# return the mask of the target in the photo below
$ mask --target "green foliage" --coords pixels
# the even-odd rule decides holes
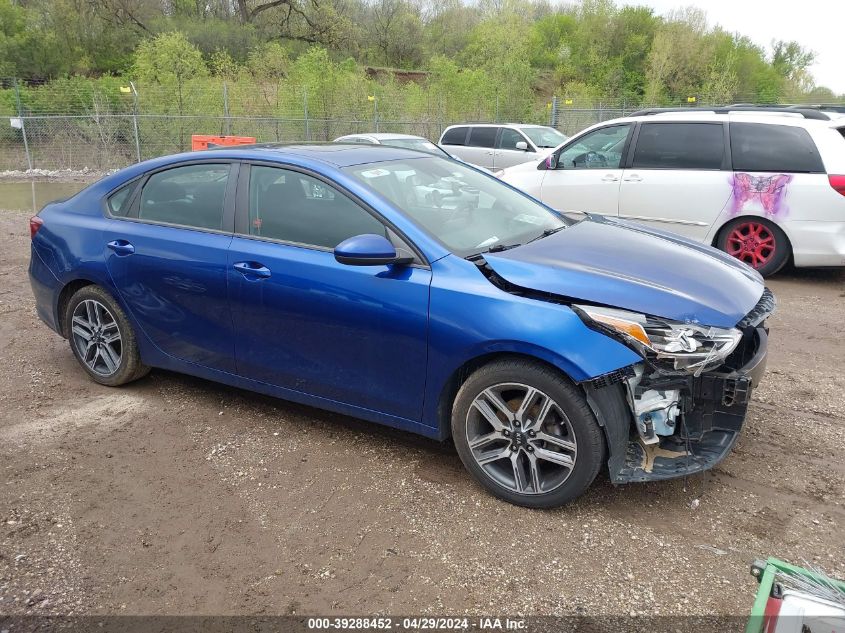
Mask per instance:
[[[546,0],[311,0],[220,2],[140,0],[0,0],[0,75],[52,81],[50,89],[24,88],[22,98],[32,111],[88,112],[98,98],[97,108],[120,109],[128,100],[104,79],[116,75],[115,83],[137,82],[142,107],[153,107],[160,112],[197,113],[219,112],[223,109],[222,86],[226,83],[230,108],[250,116],[302,116],[351,117],[371,121],[378,107],[383,118],[448,119],[459,118],[544,120],[546,104],[553,94],[577,100],[582,108],[600,103],[677,104],[694,95],[700,102],[767,101],[836,98],[830,91],[815,85],[809,71],[815,55],[795,42],[773,41],[770,55],[747,38],[708,26],[704,11],[689,8],[661,17],[645,6],[619,6],[612,0],[579,0],[559,5]],[[412,80],[384,71],[384,67],[424,70]],[[364,64],[380,67],[378,82],[365,73]],[[0,93],[0,108],[9,100],[7,90]]]
[[[140,80],[163,84],[175,84],[180,85],[189,79],[207,74],[207,68],[203,60],[201,52],[180,32],[162,33],[152,39],[142,41],[135,54],[134,73]]]

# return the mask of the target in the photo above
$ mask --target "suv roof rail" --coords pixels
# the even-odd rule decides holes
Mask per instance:
[[[664,108],[648,108],[635,111],[627,116],[643,116],[677,112],[681,113],[700,112],[712,112],[716,114],[727,114],[733,112],[772,112],[788,114],[801,114],[805,119],[830,120],[829,116],[816,109],[797,106],[739,105],[692,108],[688,107]]]

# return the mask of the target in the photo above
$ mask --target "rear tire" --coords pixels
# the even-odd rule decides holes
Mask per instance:
[[[72,352],[82,367],[94,381],[107,386],[119,386],[141,378],[149,372],[149,368],[141,362],[134,331],[121,307],[102,287],[90,285],[79,289],[69,300],[65,315],[65,328]]]
[[[768,277],[778,272],[790,260],[791,250],[789,242],[782,230],[771,221],[758,217],[742,217],[731,221],[721,229],[717,243],[718,248],[756,269],[764,277]]]
[[[566,504],[581,495],[592,483],[604,462],[605,447],[602,432],[583,394],[560,373],[542,364],[528,360],[515,359],[494,362],[474,372],[460,388],[453,404],[451,423],[454,443],[465,467],[479,483],[494,495],[513,504],[534,508],[552,508]]]

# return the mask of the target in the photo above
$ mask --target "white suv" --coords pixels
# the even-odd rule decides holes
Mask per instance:
[[[594,212],[661,227],[720,248],[757,269],[764,276],[777,272],[792,256],[795,266],[845,266],[845,120],[831,118],[815,109],[730,109],[703,111],[647,110],[587,128],[539,160],[498,172],[499,177],[562,212]]]
[[[450,126],[443,131],[439,143],[448,152],[466,162],[489,169],[501,169],[533,160],[544,155],[567,139],[565,135],[551,127],[538,125],[518,124],[467,124]]]

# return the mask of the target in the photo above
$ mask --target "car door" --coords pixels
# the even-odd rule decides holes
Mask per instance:
[[[370,209],[318,176],[292,168],[256,164],[244,169],[239,185],[237,230],[229,254],[230,297],[236,332],[236,353],[238,373],[250,379],[411,420],[420,420],[427,354],[428,303],[431,272],[427,266],[348,266],[335,261],[333,247],[354,235],[375,233],[398,239]]]
[[[633,127],[632,123],[622,123],[598,128],[572,141],[556,152],[549,169],[544,174],[540,189],[540,195],[543,202],[562,212],[591,213],[615,216],[618,212],[618,194],[623,171],[622,164]]]
[[[723,209],[730,195],[729,158],[727,150],[727,130],[723,122],[650,122],[641,124],[634,139],[628,167],[623,174],[619,200],[619,216],[671,231],[698,240],[704,240],[711,226]]]
[[[493,169],[495,148],[499,128],[494,126],[472,126],[469,131],[465,147],[461,148],[460,157],[466,162],[489,169]]]
[[[467,138],[469,134],[469,127],[464,126],[451,127],[444,131],[439,142],[443,149],[451,155],[464,161],[469,160],[466,158],[467,146]]]
[[[522,133],[512,128],[503,127],[498,137],[494,157],[494,169],[502,169],[530,161],[536,157],[536,152],[533,145]]]
[[[227,289],[227,256],[232,237],[234,196],[238,165],[223,161],[208,161],[171,167],[153,173],[141,183],[124,217],[112,215],[103,236],[107,268],[116,287],[136,323],[161,351],[175,358],[207,367],[229,371],[234,371],[234,349]]]

